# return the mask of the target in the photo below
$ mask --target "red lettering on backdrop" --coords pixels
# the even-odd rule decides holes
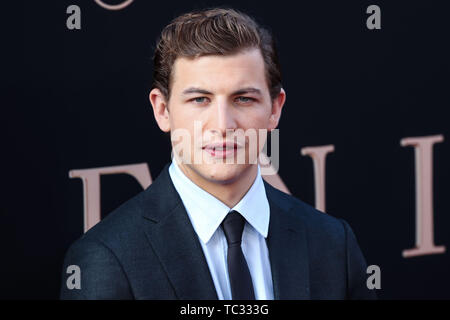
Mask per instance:
[[[434,245],[433,204],[433,145],[444,140],[443,134],[434,136],[407,138],[402,139],[400,143],[403,146],[413,146],[415,151],[416,201],[416,247],[402,251],[404,258],[433,254],[440,254],[446,251],[446,246],[438,246]],[[150,171],[146,163],[129,165],[75,170],[69,171],[69,178],[81,178],[83,182],[84,216],[84,228],[85,232],[101,220],[100,203],[100,174],[129,174],[136,178],[145,190],[152,182]],[[334,145],[307,147],[301,149],[301,154],[310,156],[313,160],[315,189],[315,205],[318,210],[325,212],[326,197],[325,192],[325,183],[326,173],[325,166],[327,154],[334,151]],[[270,161],[267,156],[261,153],[259,159],[262,175],[265,180],[276,188],[286,193],[291,194],[277,172],[276,168],[270,165]]]
[[[334,145],[325,145],[327,146],[310,147],[306,147],[301,149],[301,154],[310,156],[313,161],[314,172],[315,190],[315,206],[319,211],[325,212],[326,205],[325,186],[325,182],[326,172],[325,168],[326,158],[327,154],[334,151]]]
[[[438,142],[442,142],[444,139],[442,135],[436,135],[434,136],[407,138],[402,139],[400,143],[403,146],[410,146],[414,147],[415,155],[415,170],[416,200],[416,247],[411,249],[403,250],[402,255],[406,258],[424,255],[444,253],[446,249],[445,246],[435,246],[434,241],[434,227],[433,218],[434,214],[433,203],[433,145]]]
[[[152,180],[148,166],[145,162],[138,164],[94,168],[73,170],[69,171],[69,178],[80,178],[83,183],[84,215],[84,233],[101,220],[100,195],[100,175],[111,174],[128,174],[134,177],[145,190],[152,182]]]
[[[132,0],[126,0],[119,4],[113,5],[105,3],[101,0],[94,0],[97,4],[104,8],[108,10],[120,10],[126,7],[134,1]]]

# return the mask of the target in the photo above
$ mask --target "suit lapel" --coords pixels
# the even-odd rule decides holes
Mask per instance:
[[[145,202],[147,206],[143,213],[144,218],[144,231],[153,249],[165,270],[178,298],[195,300],[199,299],[218,299],[212,278],[198,238],[193,228],[183,204],[172,183],[167,164],[161,173],[148,190],[148,196]]]
[[[280,191],[276,190],[266,182],[264,181],[267,196],[269,201],[270,209],[270,221],[267,242],[271,267],[274,293],[274,298],[278,300],[299,299],[310,299],[309,282],[309,267],[306,228],[300,218],[293,216],[295,213],[291,212],[289,207],[286,201],[282,201]]]

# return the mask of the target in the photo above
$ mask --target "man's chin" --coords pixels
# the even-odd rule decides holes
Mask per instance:
[[[194,169],[198,173],[205,179],[211,182],[223,184],[231,183],[238,179],[242,174],[249,166],[248,164],[243,164],[221,163],[210,164],[196,165]]]

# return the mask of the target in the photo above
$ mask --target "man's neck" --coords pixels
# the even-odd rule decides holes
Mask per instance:
[[[194,183],[198,186],[212,195],[230,208],[233,208],[246,194],[253,184],[257,175],[258,169],[257,165],[250,165],[237,177],[233,181],[225,183],[218,183],[206,179],[190,168],[184,165],[179,165],[175,162],[184,174]]]

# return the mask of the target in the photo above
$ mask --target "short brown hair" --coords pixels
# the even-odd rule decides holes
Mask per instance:
[[[157,43],[154,55],[153,83],[152,88],[158,88],[168,101],[170,97],[170,87],[172,80],[172,68],[176,58],[181,57],[195,58],[206,55],[230,55],[249,48],[259,48],[264,59],[266,79],[272,100],[281,92],[281,72],[274,40],[271,32],[257,24],[255,20],[243,13],[233,9],[223,8],[213,8],[199,11],[193,11],[179,16],[163,29]]]

